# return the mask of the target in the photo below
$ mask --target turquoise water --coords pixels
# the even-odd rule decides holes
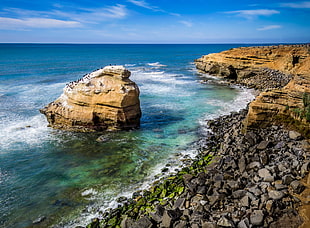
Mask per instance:
[[[204,54],[225,50],[239,45],[100,45],[0,44],[0,223],[0,227],[26,227],[32,225],[33,221],[39,218],[44,218],[43,225],[54,223],[69,227],[87,224],[93,216],[99,216],[106,208],[116,206],[115,199],[121,195],[129,196],[134,191],[147,186],[168,162],[171,173],[183,164],[180,158],[194,156],[198,148],[195,143],[205,132],[205,120],[243,108],[253,97],[250,91],[238,87],[233,88],[217,83],[217,79],[198,73],[192,61]],[[37,111],[59,96],[66,83],[80,78],[85,74],[110,64],[125,65],[132,73],[131,79],[137,83],[141,92],[140,98],[142,111],[141,128],[135,131],[107,133],[108,142],[97,142],[96,139],[104,133],[71,133],[48,128],[46,118]],[[208,83],[202,83],[208,77]]]

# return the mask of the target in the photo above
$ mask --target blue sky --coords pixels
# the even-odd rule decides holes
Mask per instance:
[[[53,43],[279,43],[301,43],[310,42],[310,1],[278,0],[242,0],[238,1],[224,0],[213,1],[205,0],[104,0],[63,0],[59,1],[45,0],[0,0],[0,42],[30,42]]]

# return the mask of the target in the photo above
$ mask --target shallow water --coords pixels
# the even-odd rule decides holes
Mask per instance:
[[[41,217],[48,223],[61,223],[69,227],[79,224],[86,224],[91,218],[107,208],[115,205],[115,198],[121,195],[129,196],[134,191],[148,185],[168,162],[172,171],[180,165],[179,156],[194,156],[197,151],[196,141],[203,136],[205,120],[243,108],[253,97],[251,91],[236,87],[232,88],[216,83],[217,79],[210,77],[208,83],[200,83],[208,76],[200,74],[195,70],[193,60],[201,55],[228,49],[238,45],[75,45],[1,44],[0,49],[0,212],[0,227],[25,227],[31,225],[33,221]],[[85,74],[109,64],[125,65],[132,73],[131,79],[137,83],[141,92],[140,98],[142,111],[141,129],[133,131],[106,133],[107,142],[96,142],[101,133],[71,133],[48,128],[46,118],[37,111],[59,96],[66,83],[80,78]]]

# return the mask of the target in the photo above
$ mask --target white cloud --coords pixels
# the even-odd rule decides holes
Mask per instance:
[[[140,7],[141,7],[155,11],[162,11],[162,10],[155,6],[152,6],[148,3],[143,0],[126,0],[129,2]]]
[[[0,29],[7,29],[12,30],[19,29],[40,28],[69,28],[80,27],[82,24],[76,21],[69,21],[61,20],[46,18],[26,18],[20,19],[4,17],[0,17]]]
[[[278,25],[268,25],[270,26],[266,26],[256,29],[259,31],[271,30],[276,29],[282,28],[282,26]]]
[[[177,13],[169,13],[170,15],[178,17],[181,17],[181,14]]]
[[[49,21],[53,24],[51,20],[62,21],[73,21],[77,23],[81,23],[85,24],[90,23],[90,24],[113,19],[121,19],[125,18],[128,14],[127,10],[125,5],[117,4],[118,5],[109,6],[102,8],[77,8],[65,11],[61,9],[56,9],[49,11],[42,11],[28,10],[16,8],[8,8],[4,9],[4,12],[8,12],[11,16],[10,17],[25,21],[28,18],[42,18],[47,20],[46,23],[47,25]],[[57,24],[57,22],[54,23]]]
[[[127,0],[127,2],[129,2],[137,6],[151,10],[155,12],[160,12],[164,13],[169,14],[172,16],[178,17],[182,16],[178,13],[168,12],[156,6],[151,5],[147,2],[144,0]]]
[[[276,14],[280,14],[280,12],[276,10],[264,9],[258,9],[254,10],[243,10],[231,11],[225,12],[229,14],[234,14],[238,16],[248,18],[252,18],[258,16],[270,16]]]
[[[305,2],[301,2],[287,3],[282,3],[281,5],[282,7],[295,8],[305,8],[310,9],[310,2],[308,1],[303,1]]]
[[[180,23],[188,27],[192,27],[193,25],[191,22],[187,21],[179,21]]]
[[[97,23],[103,21],[114,19],[121,19],[125,18],[128,14],[127,11],[126,6],[119,4],[118,4],[114,6],[110,6],[103,8],[82,8],[78,9],[77,8],[78,12],[66,12],[58,10],[55,10],[50,13],[55,16],[69,18],[82,23]]]
[[[48,11],[42,11],[30,10],[18,8],[5,8],[3,9],[4,15],[10,15],[10,17],[21,18],[26,18],[43,17],[47,17],[52,13]]]
[[[123,17],[127,16],[126,6],[119,4],[115,5],[117,6],[111,6],[103,9],[103,12],[98,15],[100,15],[104,17],[113,18],[125,18]],[[98,11],[96,13],[98,14]]]
[[[56,8],[64,8],[64,6],[62,4],[56,3],[52,5]]]
[[[135,5],[145,8],[151,9],[152,8],[149,4],[142,0],[126,0],[129,2]]]

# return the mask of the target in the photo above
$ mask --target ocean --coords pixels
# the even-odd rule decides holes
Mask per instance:
[[[207,132],[206,121],[243,108],[254,98],[253,91],[235,86],[229,86],[219,83],[219,79],[199,72],[195,69],[194,60],[205,54],[217,52],[244,45],[238,44],[203,44],[199,45],[171,44],[145,45],[127,44],[0,44],[0,227],[28,227],[38,222],[37,226],[72,227],[89,223],[92,218],[101,214],[108,208],[117,206],[116,199],[121,196],[130,197],[133,192],[147,187],[162,174],[163,167],[169,170],[165,173],[174,173],[190,158],[195,156],[200,148],[197,142]],[[101,133],[74,133],[48,128],[45,116],[38,111],[61,95],[66,83],[80,78],[86,74],[110,64],[123,65],[132,73],[130,79],[136,82],[140,89],[140,99],[142,112],[141,127],[139,130]],[[102,135],[109,139],[104,142],[96,141]]]

